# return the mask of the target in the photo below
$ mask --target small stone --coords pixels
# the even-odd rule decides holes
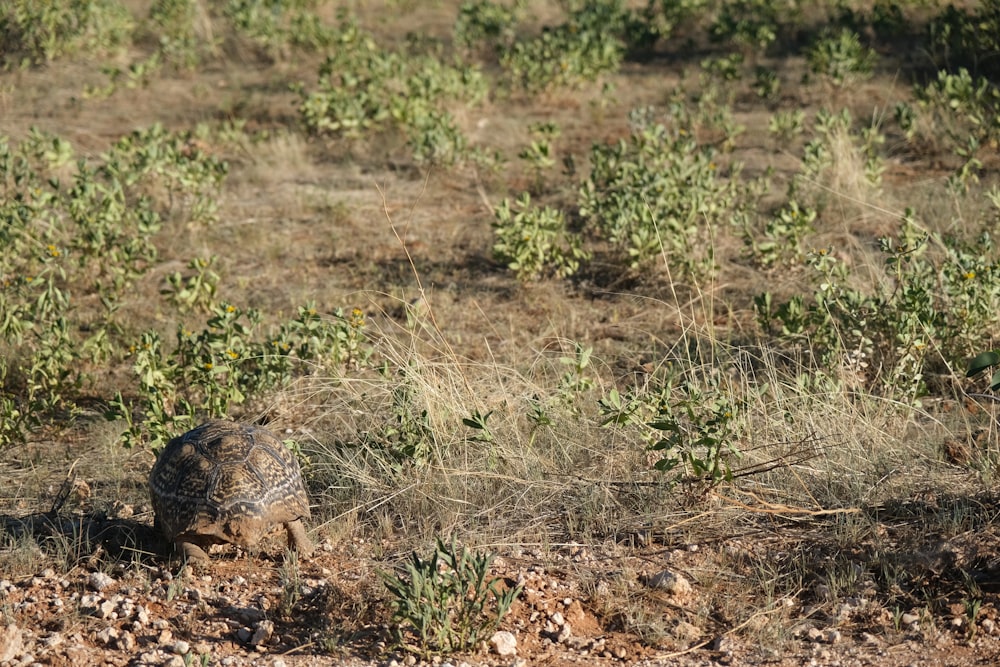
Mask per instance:
[[[118,648],[129,653],[133,652],[136,646],[136,640],[134,635],[128,631],[123,631],[117,643]]]
[[[511,632],[505,631],[497,631],[489,638],[489,645],[496,654],[502,657],[512,657],[517,655],[517,642],[516,638]]]
[[[272,636],[274,632],[274,622],[269,620],[264,620],[259,623],[255,629],[249,643],[253,646],[258,646],[268,641]]]
[[[683,596],[692,593],[692,585],[681,575],[668,570],[664,570],[648,577],[645,581],[646,585],[652,588],[662,590],[671,595],[676,596]]]
[[[22,631],[15,624],[11,624],[4,627],[0,628],[0,663],[10,661],[22,651],[23,645]]]
[[[94,594],[85,594],[80,597],[80,609],[88,613],[92,613],[97,610],[103,599],[100,595]]]
[[[809,627],[806,633],[806,638],[810,641],[815,642],[819,642],[823,641],[823,632],[817,628],[813,627]]]
[[[109,626],[104,628],[97,633],[96,638],[99,642],[106,646],[110,646],[116,643],[119,636],[118,630],[114,626]]]
[[[915,614],[909,613],[904,613],[900,618],[903,625],[908,626],[916,626],[919,622],[919,616]]]
[[[565,620],[563,616],[560,612],[556,612],[550,615],[550,619],[555,625],[560,627],[565,624]]]
[[[415,656],[411,655],[407,655],[404,659],[404,663],[407,667],[411,667],[411,666],[416,664],[417,660]]]
[[[109,619],[114,615],[115,603],[110,600],[105,600],[98,605],[95,615],[102,619]]]
[[[840,631],[835,628],[829,628],[823,631],[823,641],[829,644],[837,643],[841,640],[842,636]]]
[[[87,586],[92,590],[99,592],[107,588],[115,582],[115,579],[102,572],[93,572],[88,575],[87,582]]]
[[[996,630],[996,625],[994,621],[988,618],[984,618],[980,623],[981,627],[986,634],[991,635],[995,634]]]
[[[190,651],[190,645],[187,641],[183,640],[178,640],[169,647],[171,652],[177,655],[187,655]]]
[[[674,629],[674,635],[679,639],[690,643],[695,641],[701,637],[701,631],[697,626],[685,621],[679,621]]]

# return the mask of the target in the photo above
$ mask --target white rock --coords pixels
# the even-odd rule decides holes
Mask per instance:
[[[662,590],[671,595],[676,596],[683,596],[692,593],[692,585],[681,575],[668,570],[663,570],[647,578],[646,582],[649,587]]]
[[[102,572],[93,572],[88,575],[87,582],[88,587],[93,590],[98,592],[102,591],[111,585],[115,583],[115,579]]]
[[[274,631],[274,625],[273,621],[267,620],[263,620],[257,625],[249,642],[253,646],[257,646],[266,642],[270,639]]]
[[[23,644],[22,632],[16,625],[12,624],[0,628],[0,663],[13,660],[22,650]]]
[[[116,643],[119,636],[118,630],[113,626],[108,626],[99,631],[96,636],[97,640],[105,646],[109,646]]]
[[[511,632],[505,631],[497,631],[489,638],[489,645],[496,654],[502,657],[512,657],[517,655],[517,642],[516,638]]]
[[[95,615],[102,619],[107,619],[117,615],[114,613],[116,604],[110,600],[106,600],[100,603],[96,611]]]

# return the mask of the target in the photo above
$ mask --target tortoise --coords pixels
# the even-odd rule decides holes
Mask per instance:
[[[150,473],[149,482],[152,503],[155,514],[154,527],[178,548],[186,561],[202,564],[210,562],[206,550],[211,544],[230,543],[249,548],[279,524],[286,529],[289,546],[304,555],[310,555],[312,548],[301,520],[310,516],[308,500],[298,463],[292,452],[270,432],[262,427],[225,420],[211,420],[170,441],[160,454]]]

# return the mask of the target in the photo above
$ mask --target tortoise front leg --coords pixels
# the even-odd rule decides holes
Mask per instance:
[[[206,552],[199,546],[189,541],[179,541],[174,544],[181,550],[183,561],[194,566],[206,566],[210,564],[210,558]]]
[[[304,525],[301,520],[298,519],[284,524],[287,532],[289,548],[296,550],[300,555],[308,557],[312,554],[313,547],[305,531]]]

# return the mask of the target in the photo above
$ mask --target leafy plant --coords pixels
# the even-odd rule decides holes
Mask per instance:
[[[825,32],[809,50],[807,58],[811,71],[827,78],[838,88],[870,78],[877,55],[873,50],[862,45],[857,34],[848,28],[842,28],[838,33]]]
[[[467,52],[474,53],[490,52],[498,54],[507,49],[516,37],[515,29],[519,16],[524,11],[525,0],[518,0],[510,7],[488,0],[479,0],[471,2],[464,2],[460,7],[453,31],[456,44]]]
[[[915,91],[921,111],[929,116],[933,123],[935,136],[944,135],[953,154],[959,158],[961,163],[954,176],[954,190],[965,190],[969,184],[978,181],[977,173],[983,166],[977,155],[982,145],[991,145],[1000,140],[1000,89],[985,77],[974,77],[964,68],[960,68],[955,75],[941,69],[936,80],[924,86],[917,86]]]
[[[599,0],[590,2],[570,3],[566,22],[548,29],[533,39],[516,41],[502,52],[500,62],[511,85],[533,93],[552,88],[578,85],[583,82],[596,80],[603,73],[617,70],[624,56],[628,43],[635,38],[634,30],[643,28],[621,0]]]
[[[33,0],[11,0],[0,6],[0,59],[5,65],[36,65],[46,63],[60,57],[73,55],[85,51],[89,53],[106,54],[121,50],[131,36],[134,25],[128,10],[116,0],[61,0],[50,2],[37,2]]]
[[[728,397],[703,391],[694,384],[688,383],[681,388],[680,396],[659,404],[656,417],[647,425],[663,435],[649,446],[649,450],[659,452],[661,457],[654,465],[657,470],[669,472],[679,468],[685,473],[697,478],[703,478],[711,484],[731,480],[732,474],[730,459],[742,455],[736,445],[733,424],[737,409]]]
[[[529,128],[532,139],[529,145],[519,152],[518,157],[527,162],[533,173],[536,191],[540,189],[544,172],[555,165],[552,143],[560,135],[560,128],[553,121],[543,123],[533,123]]]
[[[811,300],[798,295],[780,304],[774,304],[767,293],[756,298],[759,320],[766,330],[777,324],[782,338],[808,344],[821,370],[842,369],[854,374],[872,390],[881,390],[905,400],[915,400],[923,391],[923,375],[939,355],[950,365],[966,358],[983,340],[983,331],[992,331],[1000,322],[1000,265],[992,256],[992,240],[987,232],[966,240],[953,237],[935,237],[936,254],[928,251],[928,235],[918,230],[908,216],[896,236],[879,239],[887,281],[877,282],[874,291],[864,291],[853,285],[850,268],[824,248],[809,254],[807,261],[817,279]]]
[[[780,110],[775,112],[770,119],[768,125],[768,131],[776,137],[783,144],[787,143],[794,137],[802,134],[805,115],[801,109],[794,110]]]
[[[598,401],[601,415],[601,427],[638,428],[638,434],[650,451],[657,452],[659,457],[653,464],[654,469],[670,474],[672,483],[697,480],[712,486],[732,478],[731,461],[743,455],[735,443],[739,435],[737,430],[738,402],[730,393],[714,383],[697,380],[682,374],[652,382],[646,387],[636,387],[623,394],[615,388]]]
[[[660,124],[636,127],[628,138],[611,145],[594,145],[591,154],[591,176],[580,185],[580,216],[615,247],[629,266],[638,267],[661,255],[683,278],[697,280],[713,274],[716,268],[713,246],[710,239],[713,228],[724,221],[728,212],[738,205],[740,179],[719,173],[713,147],[700,145],[684,126],[671,130]]]
[[[992,55],[1000,51],[1000,3],[996,0],[984,0],[969,6],[949,4],[927,24],[927,42],[930,53],[939,67],[963,68],[982,76],[988,77],[997,73],[997,65]]]
[[[969,362],[966,375],[968,377],[974,377],[991,368],[1000,365],[1000,351],[995,350],[979,353]],[[991,390],[995,391],[1000,388],[1000,369],[991,376],[989,386]]]
[[[515,273],[519,281],[526,282],[548,275],[564,277],[574,274],[578,269],[581,261],[589,260],[589,254],[583,250],[580,236],[569,231],[562,211],[546,206],[540,208],[531,204],[530,194],[524,193],[513,204],[505,198],[496,209],[494,226],[495,240],[493,247],[493,256]]]
[[[744,240],[754,261],[763,268],[802,263],[806,253],[802,245],[803,238],[815,231],[814,225],[817,215],[817,211],[807,208],[801,209],[795,200],[789,202],[770,217],[761,231],[750,227],[745,227]]]
[[[710,27],[710,36],[713,41],[731,43],[750,52],[762,53],[777,39],[779,12],[780,8],[778,3],[771,0],[728,0],[722,3],[717,17]]]
[[[207,156],[189,143],[187,136],[155,127],[136,131],[117,142],[104,154],[89,161],[76,159],[71,145],[61,138],[34,130],[15,148],[0,137],[0,239],[6,251],[0,257],[0,346],[8,360],[0,369],[0,402],[8,419],[2,437],[18,437],[60,411],[72,411],[78,390],[85,380],[82,359],[105,363],[123,346],[125,326],[118,314],[122,299],[158,256],[154,238],[175,202],[191,202],[191,216],[210,216],[211,197],[227,172],[226,163]],[[81,301],[100,304],[84,314],[76,305]]]
[[[356,139],[391,128],[397,129],[405,135],[415,161],[447,165],[454,164],[474,155],[446,105],[451,101],[474,106],[486,93],[485,81],[478,69],[464,64],[447,65],[436,57],[385,50],[352,22],[344,20],[335,34],[332,53],[319,68],[319,82],[316,90],[307,93],[300,85],[300,113],[307,128],[314,133]]]
[[[489,568],[493,559],[491,555],[457,547],[454,541],[449,545],[437,537],[435,549],[429,557],[422,557],[414,551],[400,573],[379,573],[385,585],[393,597],[394,617],[400,644],[403,648],[424,656],[472,649],[494,632],[520,593],[521,587],[505,587],[500,579],[489,577]],[[409,643],[410,636],[416,643]]]
[[[323,368],[364,361],[371,352],[363,334],[364,318],[357,308],[347,318],[339,308],[328,320],[321,318],[312,304],[300,307],[297,317],[283,324],[270,336],[261,335],[262,314],[252,309],[245,310],[224,302],[212,307],[205,328],[197,332],[178,326],[174,348],[166,350],[157,332],[145,332],[130,351],[134,360],[133,369],[139,384],[137,399],[128,401],[119,393],[109,412],[109,418],[125,420],[127,428],[122,438],[128,447],[145,441],[156,450],[182,425],[187,425],[194,415],[225,416],[251,396],[289,382],[297,370],[307,374],[318,362]]]
[[[175,304],[182,313],[195,308],[208,311],[215,300],[219,280],[219,276],[213,269],[219,258],[214,255],[207,259],[199,258],[189,260],[188,269],[194,272],[185,277],[179,272],[174,272],[167,277],[169,288],[163,291],[169,301]]]
[[[289,46],[313,50],[328,46],[334,39],[333,31],[322,25],[316,12],[318,0],[230,0],[225,4],[224,13],[238,33],[248,38],[273,58],[287,57]]]

